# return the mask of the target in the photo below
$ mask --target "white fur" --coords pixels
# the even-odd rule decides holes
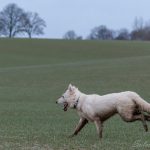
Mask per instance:
[[[137,93],[129,91],[104,95],[101,96],[96,94],[88,95],[81,92],[75,86],[69,85],[68,89],[67,90],[63,95],[57,102],[60,103],[64,103],[64,102],[68,103],[69,107],[73,108],[77,101],[78,100],[77,106],[76,109],[80,117],[80,121],[85,119],[89,121],[95,122],[98,132],[100,132],[99,130],[100,122],[101,124],[110,117],[117,113],[121,116],[122,119],[128,122],[142,119],[138,116],[134,117],[134,113],[138,108],[138,111],[142,111],[150,113],[150,104],[143,100]]]

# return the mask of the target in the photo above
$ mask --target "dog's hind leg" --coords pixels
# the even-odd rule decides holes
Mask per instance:
[[[136,120],[136,116],[138,120],[138,117],[140,121],[141,120],[144,128],[146,132],[148,131],[148,127],[146,123],[146,120],[150,119],[150,116],[146,115],[141,111],[140,110],[137,106],[134,113],[133,112],[134,117],[133,118],[135,117]]]
[[[143,126],[146,132],[148,131],[148,125],[147,127],[145,116],[143,112],[139,112],[141,113],[137,115],[133,115],[131,119],[130,117],[130,121],[129,119],[128,122],[131,122],[139,120],[142,121]]]
[[[145,117],[147,116],[142,113],[144,112],[141,112],[141,120],[145,130],[145,132],[148,132],[148,127],[146,123],[146,118]]]
[[[72,137],[78,134],[81,130],[88,122],[88,120],[84,118],[80,118],[79,122],[75,129],[74,133],[70,136],[68,137]]]
[[[145,115],[144,113],[144,117],[146,121],[150,121],[150,115]]]
[[[146,132],[148,131],[148,127],[146,123],[145,114],[144,116],[143,112],[141,112],[137,114],[127,113],[125,114],[127,115],[121,116],[124,121],[128,122],[141,121]]]
[[[121,112],[120,115],[124,121],[128,122],[141,121],[146,132],[148,131],[148,127],[146,123],[146,118],[144,114],[139,108],[139,107],[136,106],[133,110],[133,107],[130,107],[130,109],[128,108],[129,109],[125,109],[125,111]]]

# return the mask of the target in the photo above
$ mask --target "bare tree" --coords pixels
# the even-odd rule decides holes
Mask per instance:
[[[141,16],[140,18],[136,17],[133,24],[133,30],[139,30],[143,29],[144,23],[143,18]]]
[[[109,40],[113,39],[113,31],[107,28],[106,26],[102,25],[98,27],[96,27],[93,29],[92,30],[90,36],[89,34],[89,39],[94,39],[105,40]]]
[[[145,32],[143,18],[138,18],[136,17],[134,21],[132,33],[131,31],[131,39],[134,40],[144,40],[145,36]]]
[[[144,40],[150,40],[150,26],[145,26],[144,31],[145,33]]]
[[[15,37],[17,34],[21,33],[22,29],[22,26],[21,21],[24,14],[24,11],[15,4],[9,4],[3,9],[4,10],[0,12],[0,18],[1,34],[7,36],[11,38],[11,37]]]
[[[63,37],[64,39],[71,40],[75,40],[77,37],[76,33],[74,32],[76,31],[70,30],[68,31],[67,31]]]
[[[76,31],[70,30],[68,31],[67,31],[63,37],[64,39],[71,40],[82,40],[82,36],[78,36],[75,32]]]
[[[150,21],[146,22],[146,23],[144,27],[145,36],[144,40],[150,40]]]
[[[116,40],[130,40],[130,34],[128,30],[126,29],[121,29],[118,33],[117,38],[116,36]]]
[[[41,18],[39,16],[37,13],[27,12],[25,15],[23,20],[22,21],[24,32],[28,34],[29,38],[32,38],[33,35],[40,35],[44,34],[44,27],[46,27],[46,25],[45,21]]]

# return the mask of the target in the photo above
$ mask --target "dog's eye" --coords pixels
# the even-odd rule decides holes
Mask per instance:
[[[65,98],[62,94],[62,98],[65,99]]]

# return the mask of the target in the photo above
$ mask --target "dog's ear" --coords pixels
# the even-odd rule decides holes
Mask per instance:
[[[72,84],[69,84],[68,89],[70,91],[72,91],[72,86],[73,88]]]
[[[71,89],[72,88],[72,84],[69,84],[68,89]]]
[[[76,88],[70,84],[69,84],[68,89],[71,93],[75,93],[74,92]]]

